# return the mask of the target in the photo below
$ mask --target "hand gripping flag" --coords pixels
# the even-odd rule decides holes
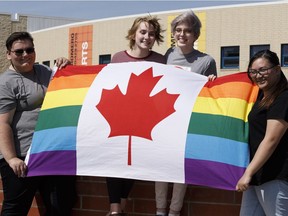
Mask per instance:
[[[200,185],[230,190],[234,190],[236,184],[249,162],[247,116],[258,94],[258,88],[252,84],[245,73],[239,73],[218,78],[212,82],[204,76],[186,71],[178,67],[150,62],[131,62],[104,65],[88,66],[69,66],[57,72],[49,85],[38,120],[30,149],[26,159],[28,166],[28,176],[57,175],[105,176],[137,179],[141,180],[175,182]]]

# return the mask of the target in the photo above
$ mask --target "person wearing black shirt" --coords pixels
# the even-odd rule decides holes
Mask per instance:
[[[236,190],[243,193],[240,216],[266,216],[281,216],[288,215],[288,119],[288,99],[287,80],[281,69],[279,59],[276,53],[268,50],[264,50],[255,54],[251,59],[249,63],[247,72],[249,77],[259,88],[259,92],[258,97],[248,117],[249,127],[249,136],[250,162],[245,172],[236,185]]]

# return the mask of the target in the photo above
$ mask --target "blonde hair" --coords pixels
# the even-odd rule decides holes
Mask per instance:
[[[142,22],[145,22],[153,26],[155,31],[155,35],[156,41],[158,45],[165,40],[162,39],[165,38],[161,35],[164,31],[161,26],[159,22],[160,18],[159,20],[155,15],[154,17],[150,15],[149,16],[141,17],[136,18],[133,23],[131,27],[128,31],[128,33],[126,37],[127,40],[129,40],[129,46],[131,50],[135,44],[135,35],[138,28]]]

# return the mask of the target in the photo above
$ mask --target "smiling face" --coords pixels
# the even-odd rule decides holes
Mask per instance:
[[[184,22],[177,25],[174,32],[173,31],[173,36],[176,41],[178,47],[182,49],[183,51],[190,52],[193,50],[194,43],[197,39],[198,37],[195,36],[195,34],[191,28],[188,24]]]
[[[156,39],[155,36],[155,31],[153,25],[150,24],[146,22],[142,22],[139,26],[135,34],[135,39],[134,37],[135,43],[133,49],[148,50],[152,49]]]
[[[266,58],[259,58],[254,61],[249,69],[249,76],[251,77],[252,81],[258,85],[258,87],[264,91],[267,91],[277,83],[280,78],[280,70],[281,72],[279,65],[274,65],[269,62]]]
[[[16,71],[21,73],[26,72],[30,72],[33,70],[33,66],[35,62],[36,55],[34,51],[32,53],[31,51],[34,47],[33,43],[29,40],[27,39],[23,39],[25,40],[17,40],[13,42],[11,49],[7,51],[7,59],[10,60],[13,67]],[[21,53],[18,52],[22,50],[27,50],[21,54]]]

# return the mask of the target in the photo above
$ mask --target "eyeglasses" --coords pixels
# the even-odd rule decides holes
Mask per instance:
[[[248,69],[248,73],[252,76],[256,76],[257,74],[261,75],[265,75],[268,74],[268,71],[273,68],[275,67],[275,65],[269,68],[261,68],[258,70],[252,69]]]
[[[176,34],[181,34],[183,31],[183,34],[188,35],[192,34],[193,30],[192,32],[192,29],[186,28],[184,29],[180,28],[176,28],[175,31]]]
[[[25,53],[24,52],[27,54],[31,54],[35,52],[35,48],[31,47],[30,48],[22,49],[11,50],[11,52],[15,53],[15,55],[20,56],[21,56]]]

